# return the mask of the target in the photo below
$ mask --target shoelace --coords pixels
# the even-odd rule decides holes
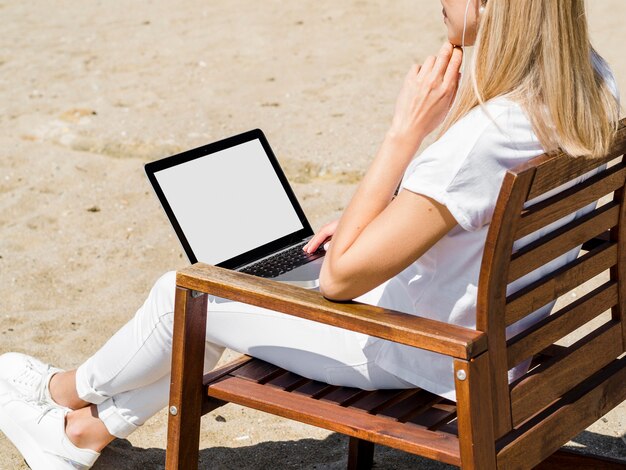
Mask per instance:
[[[45,404],[41,402],[37,402],[36,405],[41,407],[42,411],[37,420],[37,424],[40,424],[41,421],[48,413],[59,410],[59,408],[49,404]]]
[[[15,383],[33,391],[37,390],[37,396],[33,398],[42,403],[46,401],[46,390],[42,383],[48,375],[50,367],[48,366],[45,371],[38,370],[35,364],[30,361],[27,361],[26,368],[23,373],[14,379]]]

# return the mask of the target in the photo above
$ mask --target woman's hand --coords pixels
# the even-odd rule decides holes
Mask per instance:
[[[397,99],[394,115],[389,133],[394,136],[410,142],[419,142],[442,123],[453,103],[459,83],[459,72],[462,61],[462,49],[453,47],[451,43],[445,43],[437,56],[429,56],[422,65],[416,65],[412,67],[406,77],[402,88]]]
[[[327,245],[334,234],[336,230],[339,220],[335,220],[323,226],[309,241],[303,248],[304,251],[308,253],[312,253],[316,251],[323,242],[325,250]]]

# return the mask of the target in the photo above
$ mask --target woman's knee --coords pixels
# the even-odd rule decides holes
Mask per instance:
[[[176,285],[176,271],[171,271],[162,275],[154,284],[146,301],[142,310],[147,310],[152,317],[157,321],[161,320],[165,316],[171,316],[174,310]]]
[[[170,271],[163,274],[155,283],[153,287],[153,290],[158,297],[169,305],[173,307],[176,288],[176,271]]]

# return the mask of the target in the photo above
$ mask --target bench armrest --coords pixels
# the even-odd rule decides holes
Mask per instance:
[[[366,334],[399,343],[463,359],[469,359],[487,350],[487,339],[485,333],[459,326],[387,309],[355,302],[333,302],[324,298],[319,292],[200,263],[177,272],[177,285],[183,288],[274,310],[299,317]]]

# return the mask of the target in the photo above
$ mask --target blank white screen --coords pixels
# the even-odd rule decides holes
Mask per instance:
[[[253,140],[248,142],[156,172],[155,176],[198,261],[210,264],[217,264],[303,228],[299,219],[259,140]]]

